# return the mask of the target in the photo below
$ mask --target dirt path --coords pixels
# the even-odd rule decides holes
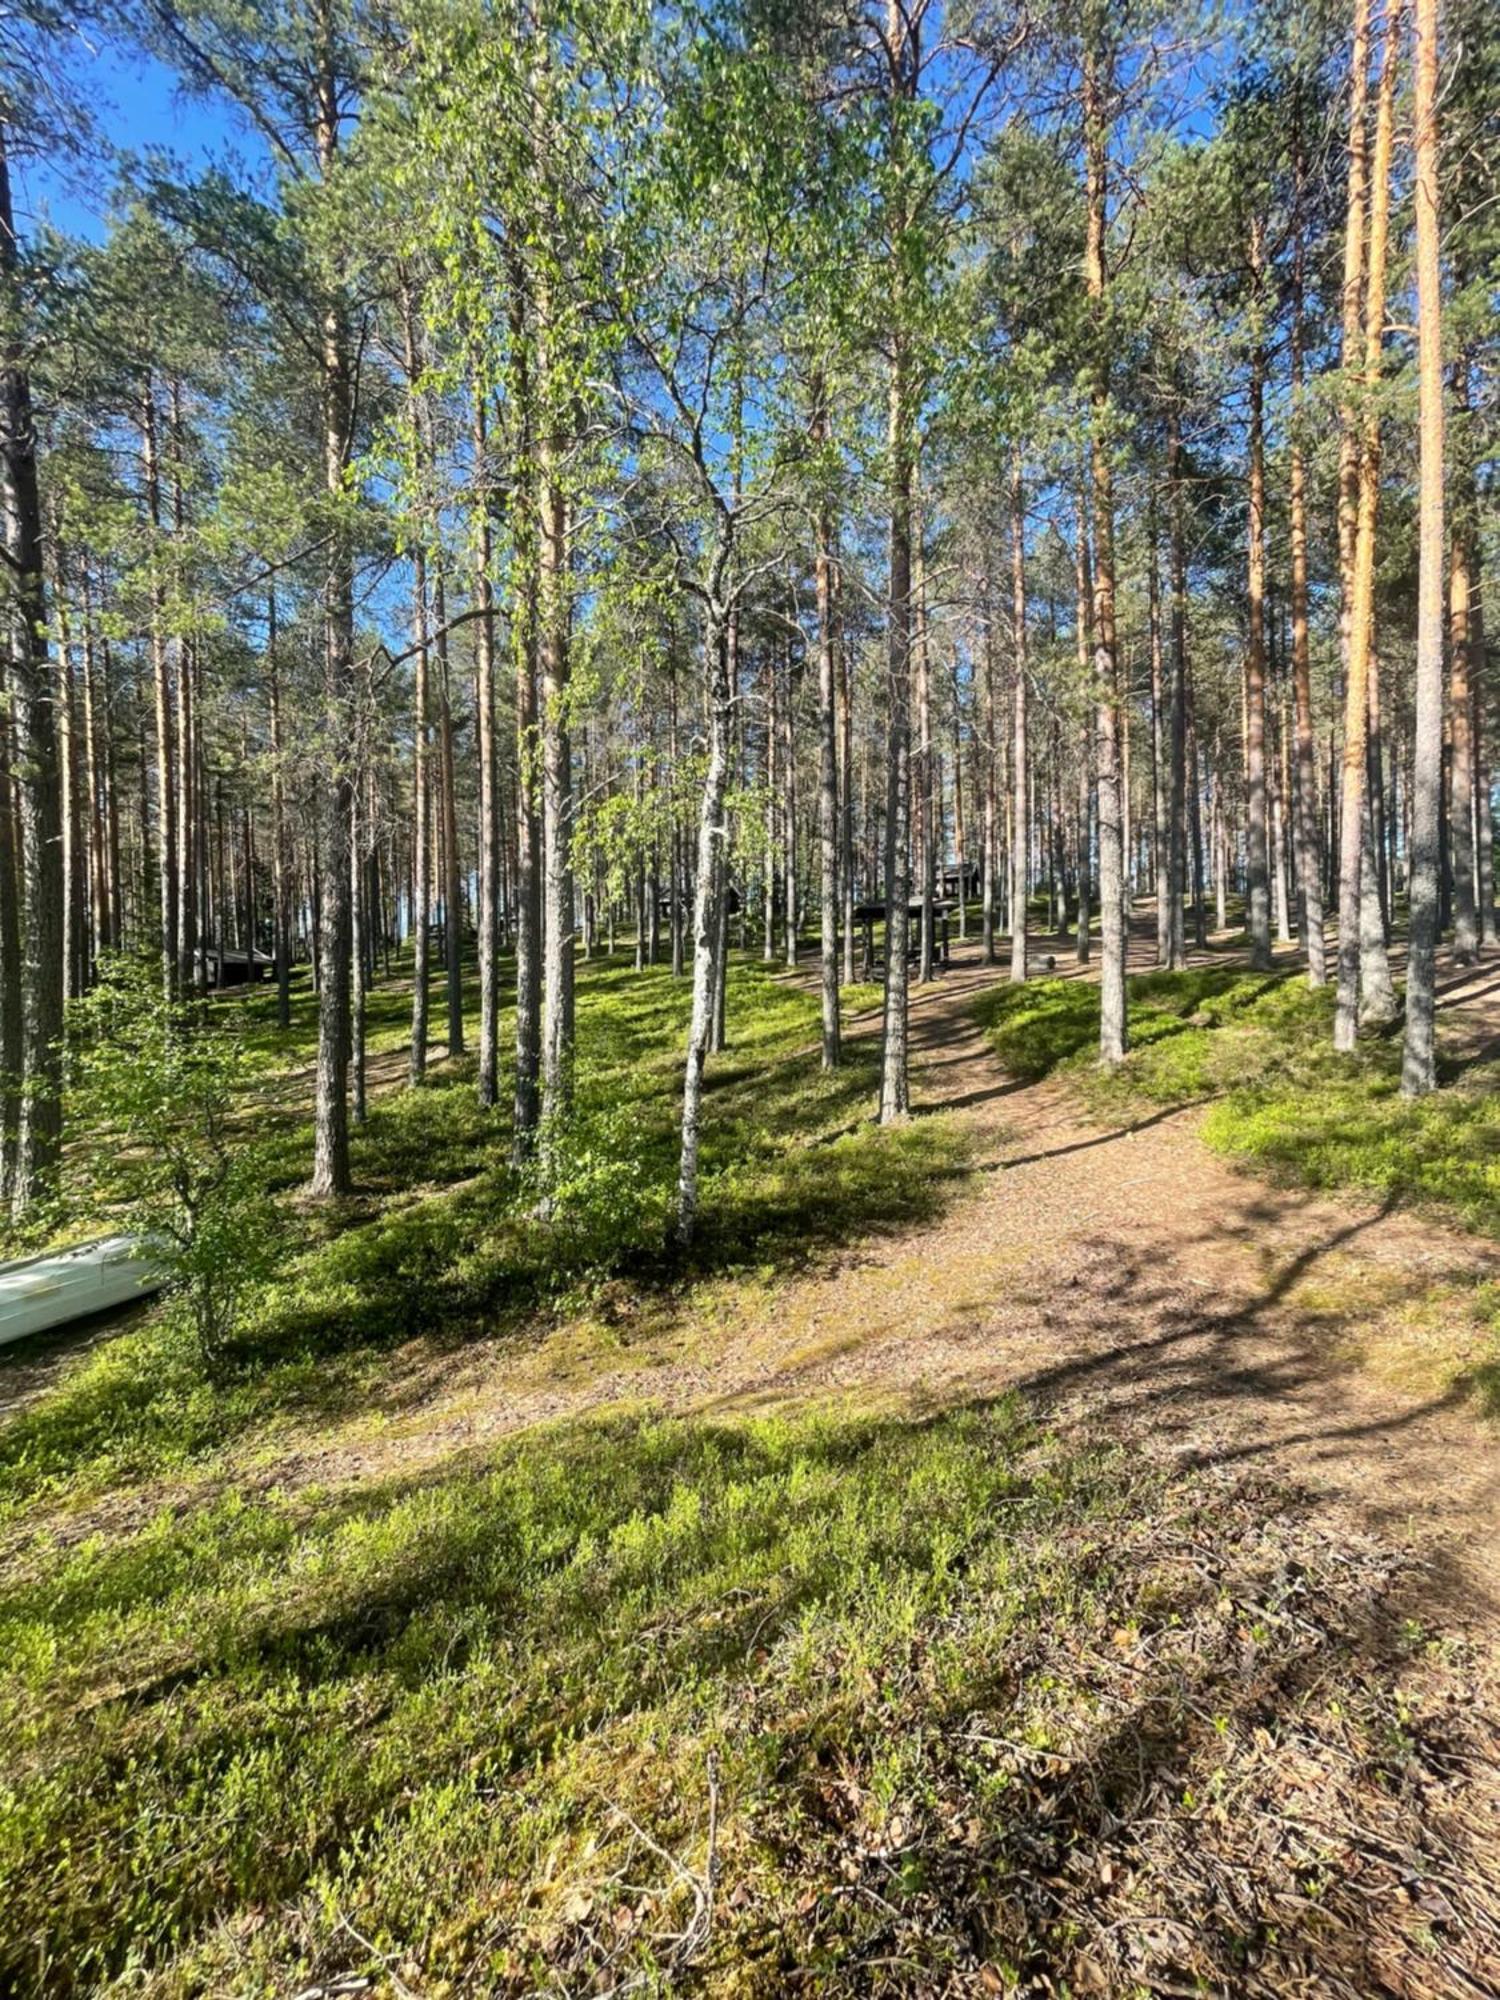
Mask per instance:
[[[969,1016],[974,994],[991,978],[971,951],[914,1011],[915,1101],[921,1111],[949,1110],[972,1132],[978,1188],[937,1224],[871,1245],[835,1278],[814,1277],[788,1285],[752,1355],[760,1379],[736,1386],[727,1401],[770,1401],[832,1389],[876,1390],[941,1406],[1016,1391],[1118,1437],[1141,1438],[1195,1460],[1262,1460],[1383,1534],[1413,1540],[1461,1582],[1457,1610],[1500,1631],[1500,1441],[1458,1408],[1458,1393],[1420,1399],[1383,1384],[1360,1365],[1383,1326],[1422,1310],[1455,1311],[1482,1281],[1500,1279],[1500,1249],[1377,1202],[1272,1188],[1212,1155],[1197,1136],[1198,1111],[1166,1112],[1114,1129],[1089,1123],[1062,1087],[1008,1080]],[[1450,982],[1468,1001],[1472,981]]]
[[[777,1407],[831,1395],[911,1410],[936,1409],[1017,1392],[1060,1419],[1198,1462],[1259,1461],[1314,1493],[1331,1514],[1422,1551],[1455,1616],[1500,1648],[1500,1443],[1450,1396],[1404,1394],[1361,1365],[1386,1326],[1461,1311],[1481,1283],[1500,1280],[1500,1248],[1371,1201],[1275,1189],[1219,1160],[1196,1137],[1196,1111],[1165,1112],[1116,1129],[1090,1124],[1065,1088],[1007,1078],[969,1014],[975,995],[1001,975],[969,944],[933,987],[913,989],[912,1026],[916,1115],[947,1112],[969,1135],[974,1173],[939,1220],[856,1242],[835,1263],[718,1301],[714,1338],[690,1304],[682,1333],[571,1367],[566,1336],[531,1353],[484,1340],[437,1358],[424,1344],[394,1374],[375,1417],[289,1442],[251,1478],[287,1490],[435,1471],[451,1454],[538,1423],[626,1402],[701,1413]],[[1487,1048],[1500,1023],[1492,968],[1449,968],[1442,979],[1451,1043]],[[65,1343],[5,1382],[0,1411],[40,1392],[66,1354]],[[1134,945],[1143,971],[1150,953],[1144,924]],[[1092,978],[1072,961],[1059,955],[1057,972]],[[86,1530],[90,1509],[63,1533]],[[879,1033],[870,1016],[854,1032]]]
[[[380,1433],[329,1439],[272,1473],[277,1484],[334,1483],[438,1466],[449,1454],[533,1424],[627,1402],[701,1413],[786,1406],[829,1395],[912,1410],[935,1409],[1018,1392],[1059,1419],[1198,1463],[1256,1461],[1312,1492],[1329,1516],[1420,1551],[1451,1614],[1500,1652],[1500,1443],[1449,1396],[1405,1394],[1361,1365],[1386,1328],[1459,1311],[1486,1280],[1500,1281],[1500,1248],[1373,1201],[1276,1189],[1220,1161],[1197,1138],[1195,1110],[1161,1113],[1115,1129],[1089,1123],[1065,1088],[1007,1078],[969,1014],[975,995],[998,976],[969,945],[942,980],[913,994],[912,1023],[916,1115],[946,1112],[968,1131],[975,1173],[940,1220],[857,1242],[835,1263],[723,1302],[714,1339],[700,1321],[619,1361],[570,1366],[565,1342],[521,1358],[480,1342],[435,1365],[425,1352],[393,1387]],[[1494,979],[1459,969],[1444,977],[1452,1027],[1472,1047],[1495,1029]]]

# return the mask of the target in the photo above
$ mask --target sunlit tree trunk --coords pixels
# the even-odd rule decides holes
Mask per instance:
[[[434,565],[433,591],[437,745],[441,831],[446,989],[447,1054],[456,1059],[464,1053],[462,990],[462,907],[450,651],[447,633],[448,615],[445,578],[440,558]]]
[[[1185,500],[1179,415],[1174,404],[1168,418],[1167,471],[1171,514],[1170,541],[1171,635],[1167,732],[1167,889],[1168,909],[1167,964],[1175,971],[1186,967],[1185,921],[1187,816],[1185,795],[1187,780],[1187,582]]]
[[[1085,274],[1093,328],[1093,358],[1090,391],[1092,418],[1090,447],[1094,540],[1093,626],[1094,676],[1097,693],[1097,778],[1102,960],[1101,980],[1100,1059],[1106,1064],[1119,1063],[1128,1048],[1122,807],[1119,754],[1119,701],[1115,598],[1113,483],[1108,432],[1111,410],[1107,350],[1107,281],[1105,257],[1107,116],[1105,96],[1112,80],[1101,72],[1098,52],[1091,40],[1084,57],[1083,91],[1087,215]]]
[[[837,559],[832,508],[825,498],[819,502],[815,526],[815,560],[819,658],[818,701],[819,737],[819,848],[821,897],[820,920],[820,979],[822,1064],[825,1069],[835,1068],[840,1060],[839,939],[839,860],[837,670],[839,640],[834,617],[834,577]],[[822,381],[814,389],[814,426],[817,443],[826,446],[829,420]]]
[[[495,641],[491,571],[490,484],[485,400],[482,384],[477,378],[472,386],[472,430],[477,486],[473,507],[475,605],[481,614],[477,620],[475,658],[476,745],[479,767],[478,948],[480,1007],[477,1089],[480,1105],[490,1109],[497,1102],[499,1087],[499,927],[500,859],[497,743],[495,732]]]
[[[320,839],[321,894],[318,1035],[315,1084],[313,1194],[324,1197],[345,1194],[350,1188],[347,1086],[350,1049],[351,825],[354,774],[349,759],[354,698],[353,623],[353,552],[342,510],[344,480],[352,446],[353,389],[348,330],[339,300],[331,297],[323,307],[320,336],[324,476],[333,515],[324,576],[325,699],[326,739],[334,764],[321,786]],[[338,148],[339,105],[333,65],[334,33],[331,10],[325,4],[318,15],[322,59],[317,83],[316,142],[319,170],[327,180]]]
[[[512,547],[511,627],[515,682],[516,812],[516,893],[514,924],[516,996],[513,1152],[519,1162],[531,1154],[540,1120],[542,949],[541,896],[541,830],[537,791],[540,764],[537,701],[538,657],[538,543],[539,529],[534,442],[531,348],[523,270],[518,261],[511,262],[512,395],[517,427],[511,513]]]
[[[855,980],[854,945],[854,803],[853,696],[851,650],[844,635],[841,621],[834,617],[839,640],[840,712],[840,777],[839,800],[840,841],[839,871],[842,912],[843,983],[851,986]],[[836,564],[833,582],[837,604],[840,572]]]
[[[983,616],[982,742],[981,747],[983,781],[981,938],[983,962],[988,965],[996,963],[996,876],[998,840],[996,776],[996,718],[993,619],[987,601]]]
[[[917,752],[911,779],[912,846],[919,906],[918,983],[930,983],[934,970],[934,882],[936,865],[934,799],[935,758],[931,714],[931,664],[928,638],[923,511],[918,497],[913,527],[912,568],[912,632]]]
[[[1435,1089],[1435,960],[1438,937],[1438,874],[1441,807],[1443,694],[1444,421],[1439,209],[1437,0],[1415,0],[1415,89],[1414,128],[1419,397],[1419,556],[1416,705],[1410,870],[1410,928],[1401,1092],[1412,1097]],[[1467,729],[1467,686],[1462,694],[1464,741],[1459,753],[1459,694],[1455,685],[1454,769],[1463,761],[1466,782],[1471,755]],[[1470,881],[1469,942],[1473,947],[1472,885]],[[1469,804],[1466,785],[1463,806],[1466,838]],[[1454,784],[1454,820],[1458,821],[1458,784]]]
[[[1308,594],[1307,480],[1304,441],[1304,237],[1300,208],[1303,169],[1299,137],[1296,165],[1299,207],[1294,250],[1290,346],[1292,404],[1288,443],[1292,677],[1295,718],[1295,803],[1300,925],[1310,987],[1323,987],[1327,977],[1322,884],[1323,862],[1317,810],[1312,710]]]
[[[1172,961],[1172,919],[1170,783],[1167,770],[1169,750],[1169,723],[1165,712],[1167,699],[1159,578],[1159,554],[1156,521],[1156,495],[1153,483],[1148,511],[1148,613],[1151,681],[1153,831],[1153,864],[1157,923],[1157,955],[1160,966],[1169,967]]]
[[[1250,263],[1255,295],[1252,309],[1255,319],[1249,386],[1247,578],[1248,633],[1245,666],[1246,729],[1245,744],[1247,882],[1247,925],[1252,969],[1266,970],[1271,964],[1266,748],[1265,544],[1264,411],[1265,354],[1260,324],[1265,256],[1263,219],[1257,215],[1250,224]]]
[[[176,827],[178,880],[175,898],[177,989],[186,995],[198,982],[199,953],[197,825],[200,817],[198,792],[197,649],[194,637],[184,634],[178,641],[175,772],[177,788]],[[184,432],[180,382],[173,379],[170,390],[170,437],[174,565],[180,594],[182,554],[185,545]]]
[[[1341,797],[1338,965],[1335,1047],[1353,1049],[1359,1023],[1361,956],[1361,872],[1367,861],[1366,823],[1369,813],[1367,766],[1370,649],[1372,641],[1375,534],[1379,484],[1379,428],[1377,415],[1349,398],[1342,412],[1339,527],[1345,606],[1346,705]],[[1367,401],[1378,381],[1384,322],[1385,255],[1388,217],[1391,123],[1399,0],[1388,0],[1386,38],[1367,229],[1364,115],[1369,34],[1368,0],[1356,0],[1343,308],[1343,362],[1352,373],[1363,327],[1363,386]]]
[[[1013,658],[1013,812],[1010,889],[1011,931],[1010,978],[1013,983],[1026,981],[1030,882],[1028,804],[1030,769],[1027,736],[1028,702],[1027,612],[1024,501],[1020,453],[1012,452],[1010,492]]]
[[[718,597],[727,567],[727,550],[723,552],[705,609],[705,655],[708,750],[699,815],[693,932],[692,1004],[685,1075],[674,1232],[679,1246],[689,1246],[696,1230],[704,1080],[718,997],[719,898],[724,880],[718,858],[725,836],[725,804],[729,770],[732,694],[726,609]]]
[[[569,703],[570,661],[567,508],[557,465],[558,443],[545,426],[540,448],[539,624],[543,782],[543,982],[542,1109],[544,1131],[555,1130],[568,1115],[572,1105],[574,1054],[574,892],[571,848],[573,813]]]
[[[1087,719],[1080,728],[1077,753],[1078,769],[1077,828],[1078,850],[1078,909],[1075,950],[1078,963],[1087,964],[1091,955],[1091,897],[1093,858],[1092,829],[1093,807],[1092,733]],[[1081,484],[1075,503],[1075,582],[1076,590],[1075,633],[1080,685],[1085,703],[1093,668],[1093,627],[1092,582],[1086,499]]]
[[[143,387],[140,408],[140,433],[143,485],[151,547],[148,559],[150,606],[149,640],[152,671],[157,818],[156,847],[163,988],[169,996],[177,989],[177,960],[176,956],[178,872],[177,799],[172,691],[166,632],[166,594],[162,578],[160,545],[162,521],[160,463],[155,392],[149,377]]]
[[[11,672],[8,661],[0,653],[0,1211],[9,1212],[15,1177],[21,1075],[23,1062],[22,1004],[25,981],[21,942],[21,921],[15,791],[12,777]]]
[[[891,372],[888,423],[890,463],[887,625],[887,799],[884,882],[886,936],[880,1121],[887,1124],[904,1118],[909,1110],[908,1034],[910,862],[909,849],[912,634],[912,575],[914,456],[907,362],[903,343],[899,343]]]

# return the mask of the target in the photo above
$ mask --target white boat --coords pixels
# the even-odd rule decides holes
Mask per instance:
[[[0,1266],[0,1345],[130,1303],[162,1288],[167,1275],[131,1236],[119,1235]]]

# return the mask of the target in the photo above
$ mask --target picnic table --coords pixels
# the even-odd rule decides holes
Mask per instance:
[[[884,957],[877,957],[874,940],[875,925],[886,919],[887,905],[884,900],[859,903],[853,910],[853,920],[861,929],[862,941],[861,980],[870,980],[884,965]],[[954,905],[950,901],[934,899],[932,908],[936,931],[934,942],[934,964],[940,971],[949,964],[949,917]],[[915,961],[920,957],[921,939],[922,900],[918,898],[908,902],[908,961]]]

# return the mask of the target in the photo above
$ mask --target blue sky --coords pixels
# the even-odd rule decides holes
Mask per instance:
[[[120,155],[161,150],[192,171],[231,152],[256,165],[265,157],[260,142],[222,99],[208,101],[184,94],[172,72],[146,55],[125,51],[110,41],[77,33],[59,50],[61,79],[69,98],[89,108],[95,122],[95,134],[78,159],[65,162],[31,159],[16,162],[15,189],[21,227],[28,232],[44,219],[67,233],[97,240],[103,235]]]

